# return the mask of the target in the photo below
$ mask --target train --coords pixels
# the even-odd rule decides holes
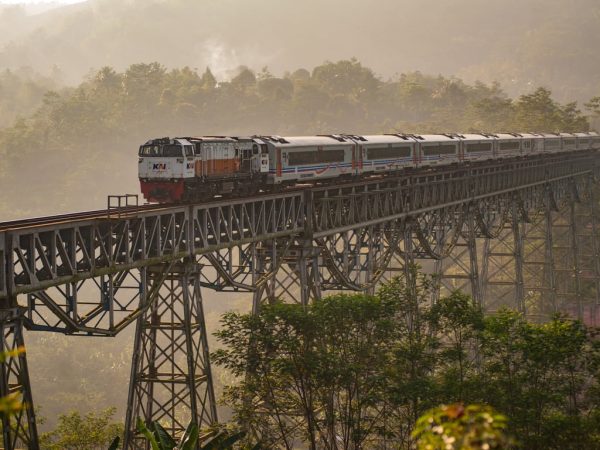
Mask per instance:
[[[153,203],[172,203],[203,200],[217,196],[249,195],[261,192],[276,192],[293,186],[334,182],[361,177],[385,176],[412,169],[461,164],[469,164],[489,160],[511,158],[525,158],[537,155],[600,149],[600,135],[595,132],[549,134],[531,133],[408,134],[358,135],[341,134],[287,137],[258,135],[245,137],[219,136],[184,137],[151,139],[139,147],[138,173],[142,193],[146,201]]]

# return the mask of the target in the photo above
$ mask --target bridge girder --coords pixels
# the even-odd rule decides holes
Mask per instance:
[[[206,342],[191,351],[187,343],[204,339],[190,336],[184,319],[170,330],[186,330],[187,342],[169,350],[153,337],[162,318],[193,307],[198,329],[205,333],[200,289],[253,293],[253,310],[282,296],[305,304],[330,291],[347,290],[373,292],[379,282],[399,273],[410,275],[409,267],[416,262],[436,278],[432,302],[454,289],[465,289],[486,311],[509,305],[531,315],[544,316],[564,309],[581,318],[596,319],[600,282],[594,185],[599,171],[595,153],[589,153],[449,167],[377,178],[242,199],[221,200],[199,205],[184,205],[87,221],[64,222],[0,232],[0,300],[10,307],[23,306],[22,321],[29,329],[102,336],[113,335],[135,321],[137,328],[128,413],[128,448],[136,448],[133,426],[137,415],[147,420],[166,418],[177,433],[181,428],[178,416],[171,412],[184,393],[160,400],[154,394],[162,380],[149,381],[157,358],[204,358],[198,366],[189,365],[178,379],[211,378]],[[217,419],[211,384],[207,381],[200,389],[204,400],[196,402],[196,412],[190,415],[206,425]],[[182,383],[190,393],[197,385]],[[166,375],[177,378],[175,367]],[[22,393],[31,392],[27,382]]]

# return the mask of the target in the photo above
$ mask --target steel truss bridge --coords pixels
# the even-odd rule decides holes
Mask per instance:
[[[330,290],[372,292],[381,281],[401,273],[411,280],[415,263],[434,275],[433,301],[454,289],[466,290],[486,312],[509,306],[540,320],[561,310],[595,325],[600,301],[599,232],[595,183],[599,180],[600,157],[593,151],[412,171],[392,177],[371,178],[245,198],[219,199],[203,204],[128,207],[0,224],[0,321],[2,350],[12,350],[24,345],[23,329],[111,337],[133,323],[136,328],[126,419],[125,449],[146,449],[146,445],[135,432],[135,419],[160,420],[169,431],[179,435],[189,420],[196,420],[201,428],[217,421],[202,301],[203,290],[253,293],[253,310],[280,297],[306,304]],[[3,448],[38,448],[38,438],[25,353],[0,364],[0,397],[13,393],[25,401],[25,408],[15,417],[2,417]]]

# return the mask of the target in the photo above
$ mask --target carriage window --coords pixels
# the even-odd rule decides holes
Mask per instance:
[[[191,145],[188,145],[184,146],[186,156],[193,156],[193,147]]]
[[[253,150],[253,154],[256,155],[257,155],[259,151],[258,147],[259,146],[255,144],[254,143],[252,148]]]
[[[345,153],[344,150],[323,150],[321,151],[312,150],[308,151],[294,151],[288,152],[288,165],[293,166],[311,164],[326,163],[343,162]]]
[[[369,160],[376,159],[396,158],[409,157],[411,156],[411,146],[395,146],[397,147],[377,148],[367,148],[367,156]]]
[[[500,142],[499,145],[499,150],[501,151],[518,150],[520,149],[520,145],[519,141],[509,141],[507,142]]]
[[[491,151],[492,149],[492,143],[474,143],[470,144],[466,145],[467,152],[484,152]]]
[[[261,144],[261,153],[264,154],[268,154],[268,148],[267,144]]]
[[[452,144],[443,144],[445,145],[423,146],[423,153],[426,155],[435,155],[448,154],[452,154],[456,153],[456,145]]]
[[[587,139],[579,139],[579,146],[582,146],[587,147],[589,144],[589,140]]]
[[[574,146],[575,144],[575,140],[573,139],[566,139],[562,142],[564,142],[564,145],[570,146]]]
[[[531,146],[531,141],[524,141],[523,144],[524,148],[530,148]]]
[[[545,146],[548,148],[556,148],[560,146],[560,141],[556,139],[552,140],[547,139],[545,142]]]

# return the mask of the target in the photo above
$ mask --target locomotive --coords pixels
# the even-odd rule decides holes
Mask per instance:
[[[427,135],[411,134],[359,135],[326,135],[291,137],[267,136],[232,137],[218,136],[163,138],[149,140],[139,148],[138,172],[143,196],[149,202],[169,203],[205,199],[217,195],[240,194],[276,191],[290,186],[335,181],[348,178],[388,175],[399,171],[424,167],[471,163],[485,160],[529,157],[533,155],[600,149],[600,135],[594,132],[549,134],[525,133],[437,134]]]

